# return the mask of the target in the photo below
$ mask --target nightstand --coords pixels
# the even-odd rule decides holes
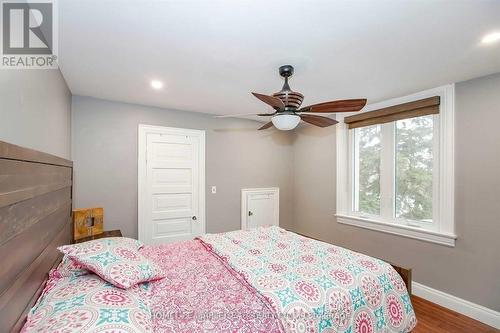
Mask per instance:
[[[104,231],[104,232],[100,234],[87,237],[77,240],[74,241],[74,243],[80,243],[92,240],[109,237],[122,237],[122,234],[120,230],[112,230],[108,231]]]

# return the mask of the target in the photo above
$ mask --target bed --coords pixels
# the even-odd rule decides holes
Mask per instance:
[[[112,306],[124,308],[116,299],[118,294],[128,293],[130,307],[137,303],[138,309],[131,318],[134,323],[149,325],[152,332],[410,332],[416,322],[409,294],[409,272],[371,257],[287,231],[278,227],[264,227],[242,231],[204,235],[194,240],[162,245],[140,247],[139,252],[162,269],[162,278],[124,291],[104,282],[91,272],[66,277],[61,272],[67,262],[66,256],[62,263],[57,247],[70,242],[71,233],[71,194],[72,162],[6,143],[0,143],[0,254],[4,261],[0,268],[0,331],[31,331],[40,321],[40,315],[49,306],[50,294],[66,295],[68,289],[89,301],[104,289],[115,296]],[[72,308],[59,307],[56,318],[40,331],[59,331],[48,327],[61,327],[61,323],[86,306],[74,303]],[[86,332],[92,315],[70,320],[75,325],[73,331]],[[88,290],[81,286],[90,286]]]

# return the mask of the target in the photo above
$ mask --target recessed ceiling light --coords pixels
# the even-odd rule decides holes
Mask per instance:
[[[500,41],[500,32],[496,32],[488,34],[483,37],[482,42],[484,44],[489,44]]]
[[[164,83],[158,80],[152,80],[151,83],[151,87],[154,89],[158,90],[162,88],[163,88]]]

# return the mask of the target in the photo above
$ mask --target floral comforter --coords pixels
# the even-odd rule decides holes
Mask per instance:
[[[126,289],[117,288],[91,272],[81,268],[65,258],[58,268],[50,273],[44,292],[29,314],[22,332],[93,332],[162,332],[250,332],[329,332],[334,333],[409,332],[417,323],[405,284],[391,266],[379,260],[335,246],[303,237],[276,227],[264,227],[256,229],[203,236],[198,239],[164,245],[146,246],[138,251],[160,266],[165,275],[163,279],[142,284]]]
[[[389,264],[377,259],[339,247],[311,239],[289,232],[277,227],[262,227],[254,229],[218,234],[210,234],[200,237],[205,246],[242,277],[274,310],[287,332],[350,332],[354,333],[387,332],[409,332],[416,326],[416,318],[404,283],[398,274]]]
[[[186,332],[245,332],[252,333],[263,332],[270,333],[283,331],[280,323],[275,316],[273,309],[263,302],[255,292],[241,283],[238,276],[233,274],[219,259],[206,250],[200,241],[192,240],[164,245],[146,246],[141,250],[142,254],[153,260],[165,271],[166,275],[164,279],[151,282],[151,295],[149,301],[152,313],[153,331],[164,333],[174,332],[179,333]]]

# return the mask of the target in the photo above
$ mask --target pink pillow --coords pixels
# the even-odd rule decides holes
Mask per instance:
[[[138,250],[144,245],[140,242],[133,239],[121,237],[113,237],[111,238],[104,238],[77,244],[61,246],[58,249],[76,263],[100,276],[101,278],[118,287],[125,289],[140,283],[159,279],[163,277],[163,272],[156,264],[145,257]]]
[[[49,274],[50,274],[56,278],[68,277],[73,278],[84,275],[91,274],[91,272],[78,263],[77,263],[68,257],[65,254],[62,260],[56,269],[52,269]]]

